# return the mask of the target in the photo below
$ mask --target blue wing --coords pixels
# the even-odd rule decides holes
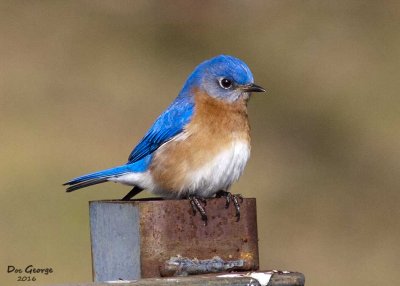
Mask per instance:
[[[183,129],[187,123],[189,123],[193,113],[194,107],[194,102],[186,97],[178,97],[167,109],[164,113],[159,116],[153,125],[134,149],[131,153],[128,159],[128,164],[134,163],[157,150],[161,145],[169,140],[176,135],[183,131]]]

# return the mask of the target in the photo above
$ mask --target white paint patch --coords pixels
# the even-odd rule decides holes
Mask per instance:
[[[219,277],[233,277],[231,278],[240,277],[249,277],[257,280],[260,284],[260,285],[265,286],[269,283],[271,276],[272,278],[272,273],[266,272],[250,272],[252,273],[242,274],[227,274],[216,276]]]
[[[106,283],[111,283],[116,284],[121,283],[121,284],[125,283],[123,284],[128,283],[133,283],[139,281],[137,280],[115,280],[113,281],[103,281]]]
[[[216,192],[220,190],[228,190],[231,184],[238,180],[243,172],[250,155],[250,146],[248,142],[243,140],[234,140],[229,148],[219,154],[207,164],[196,170],[188,173],[185,180],[185,184],[181,191],[187,191],[190,193],[196,193],[196,195],[207,197],[211,196]]]
[[[258,272],[253,272],[252,274],[251,272],[249,276],[257,280],[262,286],[266,286],[269,282],[271,277],[272,277],[272,274],[268,273]]]
[[[242,274],[222,274],[224,275],[218,275],[217,277],[229,278],[242,277],[246,275]]]

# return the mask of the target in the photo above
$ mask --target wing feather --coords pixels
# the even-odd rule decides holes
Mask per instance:
[[[186,98],[180,98],[178,97],[167,109],[164,113],[160,115],[149,130],[131,153],[128,159],[128,164],[133,163],[152,153],[156,150],[163,144],[183,131],[184,127],[190,122],[194,109],[194,103]]]

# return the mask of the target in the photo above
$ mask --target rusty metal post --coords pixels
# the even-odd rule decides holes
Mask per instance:
[[[90,202],[90,216],[92,251],[93,280],[97,282],[122,279],[127,280],[167,276],[198,274],[236,270],[248,271],[257,270],[259,266],[257,236],[256,199],[244,199],[241,205],[241,219],[237,223],[233,206],[225,209],[225,198],[213,198],[207,200],[206,210],[209,218],[207,226],[203,223],[199,215],[194,216],[188,200],[147,200],[119,201],[96,201]]]

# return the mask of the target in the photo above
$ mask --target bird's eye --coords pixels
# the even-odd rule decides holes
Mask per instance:
[[[224,78],[223,78],[219,80],[219,83],[221,87],[225,89],[229,89],[232,85],[232,81],[228,79]]]

